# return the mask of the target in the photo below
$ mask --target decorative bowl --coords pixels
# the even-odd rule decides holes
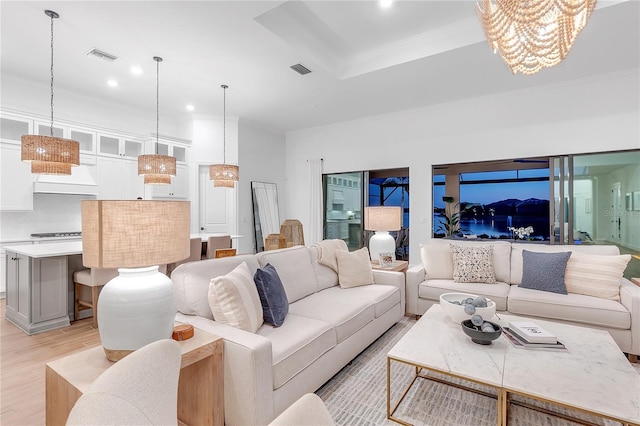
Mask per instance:
[[[465,320],[460,323],[464,332],[464,333],[468,335],[474,343],[485,345],[490,345],[492,341],[496,339],[501,335],[502,331],[502,327],[499,325],[492,322],[486,321],[484,322],[489,324],[493,327],[494,331],[486,332],[481,331],[477,327],[472,324],[471,320]]]
[[[476,307],[473,315],[467,314],[464,309],[464,305],[457,305],[450,302],[455,301],[460,302],[470,297],[473,298],[478,297],[478,295],[463,293],[445,293],[440,296],[440,305],[444,313],[456,323],[458,324],[464,320],[470,319],[475,313],[479,315],[486,321],[490,320],[494,317],[496,310],[496,303],[488,298],[487,301],[487,307],[484,308]]]

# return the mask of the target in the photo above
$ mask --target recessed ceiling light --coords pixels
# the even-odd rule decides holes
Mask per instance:
[[[195,108],[192,104],[188,104],[187,106],[186,104],[186,109],[189,111],[194,111],[195,109]]]
[[[143,72],[142,68],[141,68],[138,66],[132,66],[130,69],[132,74],[135,75],[141,75]]]
[[[389,8],[392,6],[393,2],[393,0],[380,0],[379,3],[381,8]]]
[[[116,87],[118,86],[118,82],[117,81],[113,79],[109,79],[107,82],[108,86],[112,87]]]

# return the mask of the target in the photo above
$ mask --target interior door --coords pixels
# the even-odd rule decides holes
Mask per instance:
[[[214,187],[213,181],[209,180],[209,170],[207,165],[199,165],[199,227],[201,232],[236,234],[237,230],[236,212],[237,188]]]

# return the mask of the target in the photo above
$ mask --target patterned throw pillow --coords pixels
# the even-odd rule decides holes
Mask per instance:
[[[453,256],[453,276],[454,282],[463,283],[496,283],[492,261],[493,245],[483,246],[464,246],[452,244],[450,245]]]
[[[215,321],[247,331],[255,333],[263,323],[263,312],[257,289],[246,262],[243,262],[226,275],[213,278],[210,283],[208,299]]]

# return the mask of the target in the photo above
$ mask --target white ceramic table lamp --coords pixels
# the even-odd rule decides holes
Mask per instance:
[[[395,239],[389,233],[389,231],[397,231],[401,229],[402,222],[401,207],[365,207],[365,230],[374,231],[376,233],[370,237],[369,244],[369,249],[371,260],[375,261],[379,261],[379,254],[387,252],[392,253],[395,261]]]
[[[98,326],[102,344],[108,359],[116,362],[131,352],[157,340],[171,338],[176,311],[172,281],[158,270],[158,266],[178,261],[190,256],[190,201],[106,200],[82,200],[81,204],[82,220],[83,263],[86,268],[118,268],[119,274],[103,287],[98,300]]]

